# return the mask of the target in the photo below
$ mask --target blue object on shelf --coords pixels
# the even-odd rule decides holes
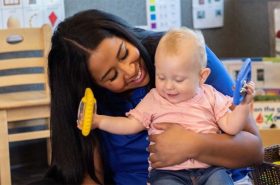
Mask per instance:
[[[244,89],[244,85],[251,80],[251,59],[249,58],[247,58],[244,62],[239,73],[238,74],[236,81],[235,89],[233,95],[233,104],[235,105],[239,105],[240,103],[246,95],[246,90]]]

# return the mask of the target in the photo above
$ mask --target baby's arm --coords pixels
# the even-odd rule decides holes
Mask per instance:
[[[250,110],[250,105],[253,101],[255,87],[255,83],[251,81],[246,86],[246,91],[247,93],[245,97],[241,103],[239,104],[241,105],[236,106],[232,112],[229,112],[218,121],[218,124],[222,130],[226,133],[231,135],[235,135],[241,131],[242,131],[244,127],[247,122]]]
[[[145,128],[142,123],[133,117],[132,116],[126,117],[115,117],[111,116],[99,115],[95,114],[94,116],[93,127],[91,128],[98,128],[105,131],[115,134],[125,135],[128,134],[134,134],[139,132],[143,130],[145,130]]]

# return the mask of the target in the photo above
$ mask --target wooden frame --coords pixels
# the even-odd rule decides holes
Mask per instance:
[[[1,185],[11,185],[10,157],[9,152],[9,143],[13,142],[37,139],[42,138],[50,138],[49,121],[50,109],[49,107],[50,101],[48,81],[47,62],[47,57],[50,47],[51,27],[48,25],[44,25],[40,28],[25,28],[0,30],[0,42],[1,48],[0,53],[11,53],[13,56],[13,52],[30,51],[32,52],[37,51],[42,51],[42,56],[34,57],[10,59],[1,59],[0,64],[0,70],[4,71],[31,68],[40,68],[44,69],[36,73],[31,73],[9,74],[0,76],[0,88],[7,87],[16,86],[19,91],[21,85],[43,84],[43,89],[37,89],[25,91],[10,92],[8,91],[0,94],[0,173]],[[17,133],[9,133],[9,126],[11,122],[20,121],[37,120],[35,119],[47,119],[47,127],[43,130],[32,130],[27,132]],[[13,123],[13,127],[20,126],[15,123]],[[8,43],[9,38],[14,43]],[[50,161],[50,152],[48,152],[48,158]],[[50,143],[48,140],[48,148],[50,148]]]
[[[269,31],[269,39],[270,51],[270,55],[272,56],[276,56],[275,46],[276,46],[275,38],[275,34],[274,11],[276,9],[280,9],[280,2],[275,0],[273,1],[268,1],[268,15]]]

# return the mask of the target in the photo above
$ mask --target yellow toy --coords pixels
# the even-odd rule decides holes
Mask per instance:
[[[96,111],[96,100],[91,89],[90,88],[86,88],[84,96],[81,100],[78,111],[78,123],[81,125],[82,129],[82,134],[83,136],[87,136],[90,133],[93,120],[93,115]]]
[[[273,164],[278,165],[280,165],[280,161],[277,161],[273,162]]]

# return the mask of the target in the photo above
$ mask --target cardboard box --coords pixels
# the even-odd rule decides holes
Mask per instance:
[[[258,101],[253,103],[253,115],[258,127],[261,129],[264,128],[264,129],[273,128],[280,128],[280,102],[278,101]]]
[[[278,101],[262,101],[258,102],[258,101],[253,103],[253,115],[255,119],[257,125],[259,129],[263,144],[264,147],[270,146],[276,144],[280,144],[280,102]]]
[[[280,129],[276,128],[272,128],[274,129],[260,129],[260,133],[262,140],[263,146],[265,147],[277,144],[280,144]]]

